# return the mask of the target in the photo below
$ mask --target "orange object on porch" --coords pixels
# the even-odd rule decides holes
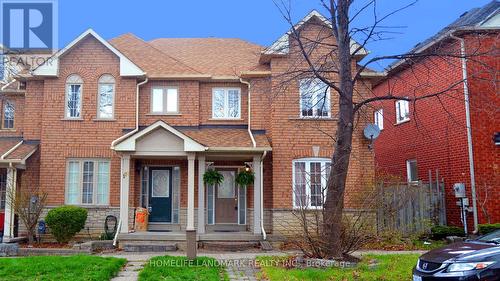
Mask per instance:
[[[148,225],[148,218],[149,214],[147,209],[139,207],[139,208],[136,209],[135,228],[136,231],[147,231]]]

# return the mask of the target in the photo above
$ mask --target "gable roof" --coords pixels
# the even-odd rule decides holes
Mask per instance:
[[[203,76],[203,73],[185,63],[177,58],[163,52],[156,48],[152,45],[145,41],[130,33],[128,33],[112,39],[111,38],[110,43],[143,68],[150,78],[158,78],[172,76],[179,76],[194,77]]]
[[[289,53],[289,35],[294,31],[291,27],[289,31],[288,31],[263,52],[264,55],[284,55]],[[319,12],[313,9],[312,11],[296,24],[293,26],[296,30],[303,26],[306,23],[314,18],[316,18],[326,25],[331,28],[331,22]],[[351,55],[361,46],[355,40],[351,39],[350,45],[351,51]],[[365,48],[361,48],[356,54],[358,56],[365,56],[369,53]]]
[[[167,131],[171,133],[184,141],[184,151],[205,151],[207,148],[186,135],[178,130],[169,125],[163,121],[159,120],[152,124],[146,128],[131,135],[125,138],[113,146],[112,149],[116,151],[135,151],[136,143],[137,140],[145,136],[158,129],[162,129]]]
[[[54,55],[32,71],[33,76],[58,76],[59,68],[59,59],[65,54],[73,48],[81,41],[89,36],[93,37],[101,43],[117,56],[118,56],[120,63],[120,76],[141,76],[145,75],[144,71],[123,54],[110,44],[94,31],[92,29],[88,29],[80,35],[65,47],[54,54]]]
[[[445,38],[454,32],[460,30],[489,29],[500,29],[500,1],[494,0],[481,8],[474,8],[464,13],[456,20],[442,29],[432,36],[425,40],[415,45],[412,49],[408,51],[408,54],[417,54],[424,51]],[[406,61],[404,60],[399,60],[389,65],[388,69],[390,70],[394,69]]]
[[[167,55],[178,59],[206,74],[217,76],[239,76],[242,72],[249,71],[269,71],[269,66],[259,64],[260,53],[265,49],[263,47],[240,39],[232,38],[160,38],[149,41],[149,44],[153,46]]]

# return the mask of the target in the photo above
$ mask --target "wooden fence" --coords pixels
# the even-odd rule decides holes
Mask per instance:
[[[417,233],[429,232],[431,225],[446,225],[446,217],[444,187],[444,182],[439,180],[433,181],[428,182],[408,183],[380,183],[378,186],[379,189],[377,193],[380,197],[378,201],[377,220],[377,228],[379,232],[389,230],[394,231],[398,231],[405,235]]]

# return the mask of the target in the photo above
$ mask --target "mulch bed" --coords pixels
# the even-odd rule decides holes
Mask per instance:
[[[68,244],[61,244],[53,242],[48,242],[36,243],[36,242],[31,245],[28,245],[28,244],[24,242],[25,243],[20,243],[19,246],[21,248],[44,248],[63,249],[71,249],[72,247],[72,245]]]

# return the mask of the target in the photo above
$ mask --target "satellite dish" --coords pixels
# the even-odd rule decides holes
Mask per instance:
[[[366,139],[372,140],[376,139],[379,135],[380,134],[380,130],[378,126],[374,124],[368,124],[364,129],[364,135]]]

